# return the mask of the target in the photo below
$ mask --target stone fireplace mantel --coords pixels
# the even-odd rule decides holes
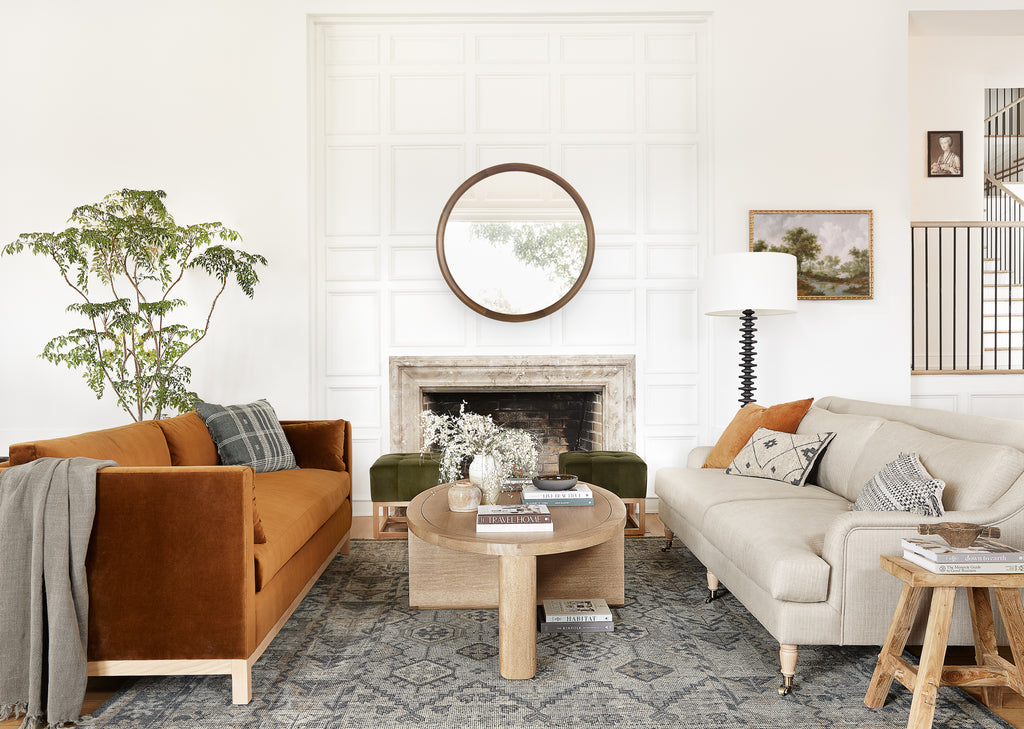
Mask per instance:
[[[636,433],[635,416],[635,357],[611,355],[567,355],[563,356],[411,357],[390,357],[390,404],[391,450],[395,452],[414,452],[420,449],[419,415],[424,408],[423,392],[508,390],[600,391],[603,416],[603,440],[601,448],[608,450],[635,450]]]

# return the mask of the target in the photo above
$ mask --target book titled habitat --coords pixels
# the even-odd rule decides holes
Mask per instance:
[[[751,252],[779,252],[792,254],[798,261],[798,299],[873,299],[872,230],[872,212],[864,210],[840,211],[811,211],[807,210],[779,211],[752,210],[749,214],[750,248]]]

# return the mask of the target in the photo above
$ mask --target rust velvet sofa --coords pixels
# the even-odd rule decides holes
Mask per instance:
[[[200,417],[194,411],[171,419],[150,421],[63,438],[11,445],[9,467],[45,456],[112,459],[120,465],[98,472],[95,520],[86,562],[90,596],[88,656],[89,675],[230,674],[233,703],[249,703],[252,693],[251,668],[337,552],[348,553],[351,522],[351,425],[345,421],[280,421],[300,468],[261,474],[246,466],[220,466],[214,442]]]

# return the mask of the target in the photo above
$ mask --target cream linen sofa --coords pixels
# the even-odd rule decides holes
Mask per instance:
[[[828,397],[816,401],[799,425],[797,433],[836,432],[804,488],[765,479],[726,475],[724,469],[700,469],[710,448],[697,448],[689,455],[687,467],[659,468],[654,484],[669,546],[676,535],[707,568],[711,600],[720,580],[780,644],[784,695],[792,686],[799,645],[882,645],[903,584],[879,568],[879,555],[903,553],[899,539],[915,534],[919,522],[958,521],[1000,526],[1004,542],[1024,547],[1024,423],[918,408]],[[941,519],[908,513],[849,511],[867,480],[902,452],[916,452],[931,475],[946,482],[942,500],[947,513]],[[972,645],[969,613],[966,604],[957,604],[950,644]],[[920,642],[922,623],[910,640]]]

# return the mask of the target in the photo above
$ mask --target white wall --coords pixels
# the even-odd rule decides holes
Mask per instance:
[[[271,259],[253,303],[236,294],[223,303],[212,336],[192,358],[196,389],[213,401],[232,402],[267,396],[285,418],[313,413],[308,120],[307,14],[316,13],[424,12],[423,3],[410,0],[263,0],[259,2],[183,0],[171,8],[126,0],[54,1],[43,3],[5,3],[0,10],[0,70],[4,109],[0,120],[0,242],[26,231],[59,229],[73,207],[122,186],[164,188],[180,221],[220,220],[244,233],[246,247]],[[763,3],[756,0],[646,0],[629,11],[712,11],[710,247],[723,252],[746,248],[748,209],[874,209],[875,300],[864,302],[801,302],[799,314],[761,322],[759,401],[768,402],[833,393],[895,402],[909,399],[907,301],[908,143],[907,9],[960,8],[954,1],[872,0],[844,6],[799,0]],[[125,418],[109,404],[97,403],[77,378],[35,358],[46,340],[63,329],[65,294],[39,260],[0,258],[0,443],[118,424]],[[735,406],[737,333],[732,322],[700,320],[700,357],[710,377],[698,396],[707,403],[699,430],[708,438],[724,425]],[[604,0],[522,0],[515,12],[605,12],[623,9],[623,4]],[[507,3],[447,0],[430,4],[430,12],[502,12]],[[1014,7],[1012,2],[980,2],[973,7]]]

